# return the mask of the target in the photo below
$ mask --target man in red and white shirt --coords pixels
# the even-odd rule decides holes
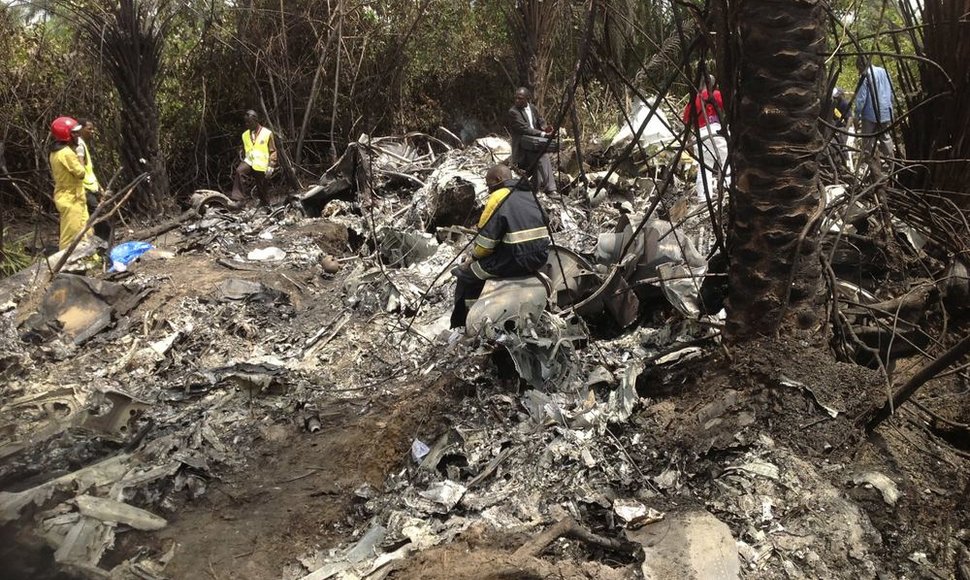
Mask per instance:
[[[698,200],[703,202],[709,197],[713,197],[716,191],[719,175],[724,174],[725,188],[729,182],[727,162],[727,140],[722,134],[720,118],[724,110],[723,100],[720,91],[716,89],[711,90],[714,85],[714,78],[708,75],[702,82],[696,98],[687,104],[682,115],[682,121],[690,128],[690,136],[695,139],[699,138],[694,155],[699,165],[695,183],[695,194]]]

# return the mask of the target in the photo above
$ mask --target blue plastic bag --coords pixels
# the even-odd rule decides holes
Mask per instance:
[[[120,244],[112,248],[109,255],[112,263],[111,272],[121,272],[126,271],[127,265],[134,261],[149,250],[154,249],[153,245],[147,242],[137,241],[133,241]]]

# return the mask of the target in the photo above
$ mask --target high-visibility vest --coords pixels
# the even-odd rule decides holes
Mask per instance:
[[[100,186],[93,167],[93,162],[89,148],[83,140],[79,138],[78,141],[78,153],[83,152],[85,175],[83,181],[85,191],[100,191]]]
[[[260,127],[254,141],[252,137],[251,131],[247,129],[242,135],[242,139],[244,147],[244,162],[248,164],[254,171],[265,172],[269,165],[270,154],[269,147],[269,141],[272,135],[271,131],[264,127]]]

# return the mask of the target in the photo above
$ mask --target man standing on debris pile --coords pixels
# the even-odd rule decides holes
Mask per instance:
[[[245,115],[246,130],[242,135],[242,149],[243,159],[237,167],[235,171],[232,191],[230,197],[239,208],[244,204],[247,196],[243,192],[243,182],[246,177],[251,177],[255,181],[257,192],[261,205],[269,205],[270,202],[266,179],[272,175],[277,163],[277,154],[274,137],[272,131],[260,125],[256,111],[248,110]]]
[[[519,181],[514,179],[510,169],[504,165],[497,165],[490,168],[486,175],[486,183],[491,193],[478,223],[479,232],[476,238],[471,260],[453,269],[452,274],[456,276],[455,304],[451,318],[451,328],[464,327],[468,311],[481,294],[486,281],[490,279],[526,276],[536,273],[545,265],[548,257],[550,241],[546,224],[547,218],[532,192],[522,187]]]
[[[838,162],[844,166],[848,164],[848,151],[847,147],[848,131],[852,117],[852,104],[850,100],[843,89],[839,87],[834,87],[832,95],[832,122],[836,128],[833,140]]]
[[[860,76],[859,84],[855,99],[856,117],[861,126],[861,151],[864,158],[877,164],[873,167],[878,167],[879,153],[888,158],[893,156],[895,147],[890,133],[893,119],[893,91],[891,81],[885,68],[871,65],[865,56],[859,55],[856,60],[856,67]]]
[[[83,230],[89,219],[84,190],[85,168],[78,157],[75,147],[77,135],[73,130],[79,123],[71,117],[58,117],[51,124],[51,134],[54,141],[49,158],[52,176],[54,181],[54,202],[60,216],[59,249],[67,249],[77,234]]]
[[[695,99],[687,104],[682,115],[683,122],[690,130],[690,138],[696,141],[695,157],[698,163],[698,170],[695,182],[695,194],[698,202],[704,202],[715,193],[719,175],[724,174],[726,187],[728,183],[727,150],[727,140],[723,134],[720,119],[724,109],[723,99],[719,90],[713,88],[715,84],[714,77],[707,74],[702,81]]]
[[[513,106],[508,110],[506,127],[511,136],[512,162],[518,167],[526,171],[535,168],[536,173],[533,179],[538,179],[538,189],[546,193],[556,193],[558,189],[550,157],[548,152],[542,153],[546,143],[536,137],[550,139],[556,131],[541,117],[537,108],[529,102],[531,94],[527,88],[519,87],[515,93]]]
[[[90,147],[96,130],[92,120],[81,118],[73,129],[76,136],[77,145],[75,150],[78,157],[85,170],[83,182],[86,200],[86,205],[89,215],[93,214],[100,202],[102,195],[102,190],[94,169],[93,158]],[[109,224],[101,221],[93,226],[94,234],[103,240],[108,241],[111,229]]]

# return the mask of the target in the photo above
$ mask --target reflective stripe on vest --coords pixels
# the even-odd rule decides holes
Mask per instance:
[[[486,280],[497,277],[496,276],[486,271],[480,264],[478,260],[471,261],[471,270],[474,275],[480,280]]]
[[[476,244],[487,250],[492,250],[496,248],[498,244],[498,241],[489,238],[480,234],[476,239]]]
[[[251,135],[251,131],[247,130],[242,135],[245,156],[244,161],[255,171],[265,172],[268,168],[270,155],[268,143],[272,133],[270,130],[264,127],[260,127],[254,143]]]
[[[503,242],[509,244],[518,244],[545,238],[549,238],[546,226],[507,233],[503,238]]]

